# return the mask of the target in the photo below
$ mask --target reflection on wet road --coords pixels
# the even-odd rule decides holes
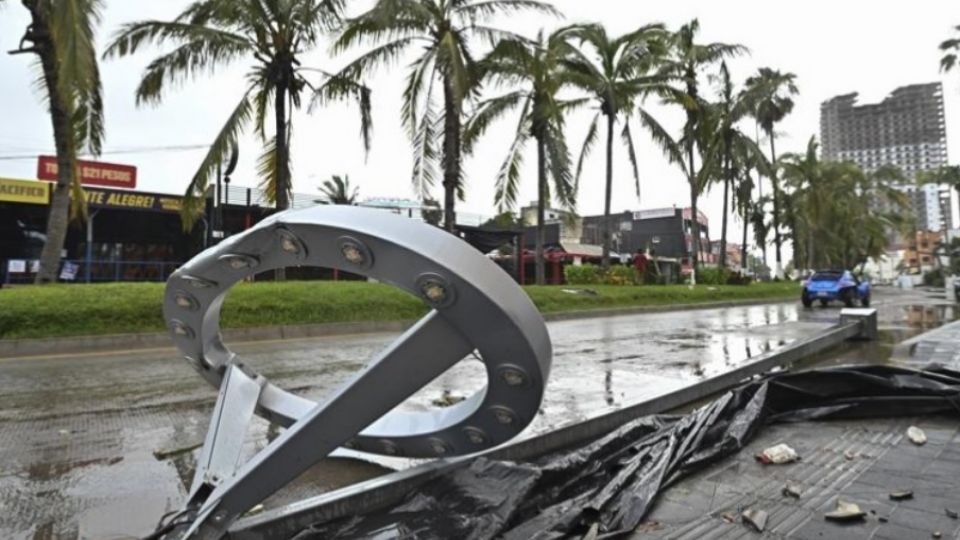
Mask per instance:
[[[202,441],[216,392],[169,351],[142,352],[0,362],[0,538],[123,538],[148,533],[160,515],[179,506],[184,496],[183,478],[189,478],[193,453],[187,450]],[[566,321],[549,324],[556,357],[542,410],[525,435],[548,430],[655,396],[728,369],[836,322],[839,309],[802,309],[797,301],[779,304]],[[235,347],[245,360],[280,385],[320,400],[395,337],[381,334],[280,342],[245,344]],[[899,341],[919,331],[955,317],[953,310],[934,306],[918,293],[890,292],[878,295],[882,331],[888,341]],[[327,490],[384,472],[381,466],[356,460],[330,459],[311,470],[296,485],[272,500],[274,504],[300,495]],[[485,377],[481,363],[468,358],[401,406],[421,410],[445,395],[455,398],[480,388]],[[268,425],[259,420],[246,445],[250,454],[267,443]],[[883,353],[876,344],[845,349],[842,354],[865,359]],[[156,453],[173,453],[159,460]]]

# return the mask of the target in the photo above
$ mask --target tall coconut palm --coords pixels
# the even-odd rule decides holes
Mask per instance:
[[[729,208],[729,204],[739,170],[745,170],[764,161],[762,153],[751,138],[738,129],[738,124],[751,113],[753,106],[753,96],[747,91],[735,91],[726,62],[722,62],[717,79],[719,83],[719,99],[715,105],[719,115],[719,126],[714,143],[720,146],[716,153],[720,158],[719,170],[723,187],[723,207],[720,246],[719,266],[725,269]]]
[[[670,38],[667,53],[658,70],[659,75],[677,83],[665,94],[666,102],[683,108],[686,118],[684,127],[683,152],[687,163],[684,167],[689,186],[692,212],[692,235],[693,253],[692,266],[694,283],[696,269],[699,263],[700,241],[700,229],[699,222],[696,218],[698,214],[698,199],[704,187],[695,157],[698,151],[702,154],[707,151],[697,142],[704,139],[697,134],[702,131],[700,124],[706,119],[703,104],[705,103],[700,94],[700,79],[705,69],[727,58],[745,54],[748,50],[741,45],[720,43],[701,44],[697,42],[700,29],[699,21],[695,19],[680,27]]]
[[[302,107],[305,98],[309,98],[309,109],[330,100],[350,98],[358,100],[361,117],[361,134],[365,148],[369,149],[370,121],[370,91],[358,83],[303,64],[303,56],[318,45],[323,36],[341,23],[343,0],[200,0],[191,4],[172,21],[147,20],[124,25],[106,50],[105,57],[121,57],[133,54],[143,47],[173,43],[175,48],[153,60],[148,66],[136,91],[137,104],[158,104],[170,88],[189,78],[201,75],[244,59],[253,61],[240,99],[219,131],[188,186],[184,203],[184,225],[189,228],[203,208],[203,198],[210,178],[235,147],[240,133],[252,122],[265,148],[258,166],[265,192],[280,211],[288,208],[291,187],[289,142],[292,129],[292,113]],[[274,123],[272,136],[267,135],[267,117],[272,111]]]
[[[337,205],[355,205],[359,194],[359,188],[355,187],[351,188],[350,182],[348,176],[333,175],[330,179],[323,181],[320,189],[322,196],[321,201],[326,204]]]
[[[697,110],[697,121],[691,126],[685,126],[680,137],[674,137],[648,112],[644,110],[639,111],[641,123],[649,132],[655,144],[659,146],[670,163],[678,166],[690,186],[692,203],[691,222],[691,240],[688,245],[691,259],[691,283],[696,284],[696,271],[702,248],[699,240],[699,214],[696,201],[720,172],[720,151],[723,145],[717,144],[716,134],[719,129],[720,117],[715,106],[700,99],[694,106]],[[686,101],[675,101],[682,98],[676,92],[665,95],[664,103],[671,105],[685,106]],[[692,147],[699,151],[699,163],[689,158],[688,150]]]
[[[741,247],[740,251],[741,257],[741,271],[747,270],[748,248],[748,242],[750,227],[750,213],[753,203],[752,198],[755,185],[751,175],[751,168],[746,168],[740,171],[741,175],[734,193],[735,205],[743,226]]]
[[[653,74],[663,53],[667,35],[662,24],[651,24],[617,37],[609,36],[605,28],[598,24],[572,26],[563,33],[578,46],[566,63],[570,81],[591,96],[598,109],[589,127],[577,164],[576,179],[579,184],[585,158],[589,155],[599,135],[599,123],[602,115],[606,123],[606,166],[602,264],[604,269],[609,268],[612,230],[610,217],[612,192],[614,132],[617,123],[622,122],[621,138],[630,161],[638,200],[640,196],[639,170],[630,124],[644,97],[664,89],[664,79]]]
[[[76,155],[83,151],[96,155],[100,153],[104,136],[104,124],[102,90],[95,44],[95,27],[99,22],[102,3],[98,0],[76,0],[69,2],[54,0],[20,0],[31,16],[31,22],[13,54],[35,54],[41,76],[38,81],[49,110],[57,157],[58,173],[48,214],[45,243],[41,253],[39,270],[35,280],[39,284],[56,282],[71,209],[75,216],[85,214],[86,202],[76,172]]]
[[[377,0],[373,8],[358,17],[348,21],[333,48],[339,52],[367,41],[376,46],[346,67],[340,74],[349,78],[358,78],[385,64],[393,64],[408,50],[416,50],[419,55],[410,65],[403,96],[402,119],[412,141],[414,154],[413,181],[414,188],[421,199],[426,198],[431,187],[436,183],[437,160],[443,169],[444,207],[444,225],[447,230],[454,231],[456,219],[455,210],[456,198],[463,193],[461,162],[464,109],[465,100],[475,91],[478,78],[476,57],[470,47],[474,39],[482,39],[492,43],[517,36],[487,25],[494,16],[518,11],[531,10],[552,15],[560,15],[551,5],[535,0]],[[440,83],[442,94],[442,109],[438,109],[434,91],[436,81]],[[442,152],[437,149],[437,132],[441,125],[443,133]]]
[[[501,41],[480,64],[482,74],[500,85],[507,85],[516,89],[506,94],[483,101],[465,126],[464,141],[465,149],[470,152],[476,140],[492,122],[511,111],[519,109],[520,113],[513,141],[496,178],[495,202],[501,212],[509,210],[516,205],[524,148],[531,137],[535,142],[537,153],[537,183],[536,284],[546,284],[545,274],[544,235],[545,209],[552,199],[556,198],[564,208],[573,211],[576,200],[569,153],[564,136],[564,115],[566,110],[580,103],[580,101],[562,101],[557,95],[566,80],[567,73],[562,64],[563,59],[570,56],[572,48],[566,41],[565,30],[561,29],[546,37],[541,32],[535,42],[515,39]]]
[[[776,135],[775,131],[776,125],[792,112],[794,105],[792,97],[798,94],[795,75],[764,67],[759,69],[757,74],[747,79],[747,88],[757,96],[754,116],[760,127],[769,139],[771,168],[770,177],[773,194],[773,228],[775,248],[776,264],[775,274],[778,279],[783,277],[782,255],[781,250],[782,240],[780,231],[781,219],[779,208],[780,196],[777,175]]]
[[[938,47],[942,54],[940,65],[941,72],[951,72],[959,66],[958,59],[960,59],[960,37],[955,37],[943,41]],[[960,25],[953,27],[954,32],[960,33]]]

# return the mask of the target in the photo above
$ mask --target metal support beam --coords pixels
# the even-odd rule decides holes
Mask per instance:
[[[786,367],[859,336],[862,331],[861,320],[848,320],[811,337],[799,340],[780,349],[757,357],[754,361],[725,373],[640,403],[518,442],[484,452],[480,456],[494,460],[522,461],[586,443],[610,432],[628,422],[647,415],[658,414],[685,407],[731,389],[755,376]],[[419,486],[441,474],[468,465],[477,455],[445,461],[428,463],[297,502],[238,521],[229,531],[229,538],[239,540],[278,540],[287,538],[311,524],[372,511],[400,501]]]
[[[218,538],[241,515],[341,445],[357,451],[409,457],[447,457],[478,452],[504,443],[519,434],[537,414],[550,368],[552,347],[542,317],[519,286],[504,271],[460,239],[434,227],[374,209],[343,206],[328,206],[282,212],[196,256],[168,280],[164,312],[171,335],[188,362],[212,385],[222,388],[187,510],[196,517],[184,536],[192,538]],[[393,285],[421,298],[432,310],[328,399],[318,403],[286,391],[239,367],[236,357],[222,341],[219,324],[220,310],[229,287],[254,274],[288,266],[315,266],[347,271]],[[487,385],[452,407],[413,413],[394,410],[403,401],[468,355],[485,363]],[[267,419],[289,428],[256,456],[233,471],[252,408]]]

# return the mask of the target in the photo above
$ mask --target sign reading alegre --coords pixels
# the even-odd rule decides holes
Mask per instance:
[[[122,192],[109,190],[85,189],[86,197],[88,204],[93,207],[124,209],[132,209],[174,212],[179,212],[181,208],[181,198],[175,196],[135,192]]]
[[[23,180],[0,178],[0,201],[44,205],[48,204],[50,188],[50,184],[31,180]]]
[[[77,167],[82,185],[113,187],[132,189],[136,188],[136,167],[132,166],[83,160],[77,160]],[[40,156],[38,162],[38,170],[37,177],[42,180],[56,181],[58,173],[58,164],[55,156]]]

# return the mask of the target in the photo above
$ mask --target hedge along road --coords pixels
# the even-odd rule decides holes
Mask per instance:
[[[161,310],[164,285],[159,283],[113,283],[89,285],[25,286],[0,290],[0,339],[15,339],[157,332],[164,330]],[[298,282],[241,284],[232,289],[224,305],[222,323],[224,328],[240,328],[327,323],[412,320],[420,317],[427,311],[422,301],[388,285],[361,282],[341,281],[337,282]],[[746,286],[698,286],[692,289],[686,286],[527,286],[525,289],[542,313],[664,305],[795,298],[800,293],[797,283],[766,283]]]

